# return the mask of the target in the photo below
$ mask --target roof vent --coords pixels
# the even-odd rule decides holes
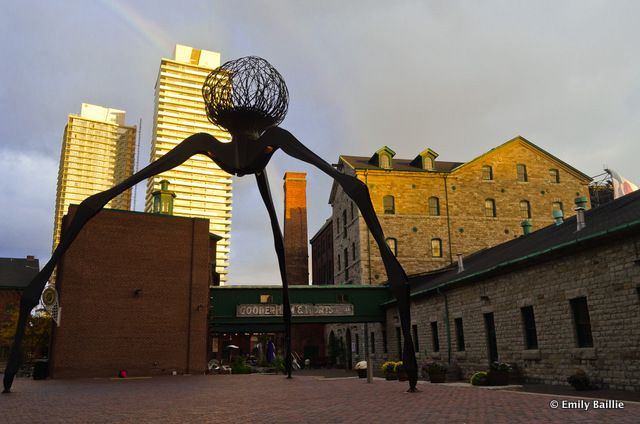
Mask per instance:
[[[561,225],[563,222],[563,211],[558,209],[554,209],[552,212],[552,215],[556,225]]]
[[[464,271],[464,267],[463,258],[462,254],[457,254],[458,264],[458,273],[460,273]]]
[[[532,224],[530,219],[526,219],[521,222],[521,226],[523,230],[523,235],[527,235],[530,234]]]
[[[585,196],[581,196],[576,198],[575,199],[576,208],[575,206],[576,215],[577,231],[580,231],[586,227],[584,212],[587,204],[587,200]]]

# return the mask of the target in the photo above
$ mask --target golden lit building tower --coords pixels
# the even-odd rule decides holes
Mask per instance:
[[[108,189],[133,174],[136,137],[136,126],[125,126],[125,111],[83,103],[80,115],[70,114],[64,132],[58,176],[54,225],[53,248],[57,247],[60,237],[62,218],[67,212],[70,204],[78,204],[91,195]],[[130,210],[131,200],[131,188],[107,203],[107,207],[117,209]]]
[[[202,86],[207,76],[212,70],[220,65],[220,54],[176,44],[174,59],[161,59],[160,69],[155,89],[155,107],[153,135],[150,160],[154,162],[190,135],[200,132],[208,132],[223,142],[230,140],[229,134],[210,123],[207,118],[202,93]],[[153,202],[152,193],[160,189],[162,180],[168,180],[176,196],[173,209],[174,215],[210,219],[210,232],[223,238],[218,242],[216,257],[216,270],[220,275],[221,285],[226,281],[229,251],[229,241],[231,220],[232,182],[231,175],[223,171],[208,158],[202,155],[196,155],[178,167],[149,179],[147,185],[145,211],[149,212],[153,211]]]

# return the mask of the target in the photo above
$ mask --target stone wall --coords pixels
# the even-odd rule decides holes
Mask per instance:
[[[483,315],[491,312],[494,316],[499,360],[515,364],[527,381],[567,385],[566,378],[578,368],[585,370],[589,376],[604,387],[640,391],[640,269],[636,262],[640,236],[634,235],[623,239],[602,241],[597,245],[518,270],[446,290],[441,294],[432,293],[414,300],[412,304],[412,323],[417,325],[420,342],[420,362],[430,358],[459,365],[465,380],[474,372],[488,369],[489,362],[486,332]],[[578,347],[570,300],[582,296],[586,297],[590,318],[594,347]],[[525,306],[533,306],[539,349],[531,350],[526,349],[521,310]],[[387,329],[390,354],[397,358],[397,311],[391,307],[387,312]],[[458,351],[456,341],[455,318],[462,318],[464,334],[465,351]],[[437,322],[440,352],[434,352],[432,322]],[[449,324],[450,345],[447,336],[447,320]],[[448,315],[445,306],[445,295],[448,302]]]

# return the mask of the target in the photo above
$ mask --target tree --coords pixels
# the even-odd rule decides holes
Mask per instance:
[[[36,307],[30,314],[26,325],[22,351],[22,363],[29,362],[33,359],[47,355],[49,342],[51,331],[51,316],[44,308]],[[13,344],[19,312],[19,307],[16,304],[9,309],[7,314],[10,318],[0,323],[0,346],[4,346],[9,347]]]

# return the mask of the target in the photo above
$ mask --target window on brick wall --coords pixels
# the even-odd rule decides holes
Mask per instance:
[[[563,213],[562,217],[563,215],[564,217],[563,207],[562,202],[553,202],[552,205],[552,209],[553,211],[557,210]]]
[[[440,214],[439,199],[438,197],[430,197],[428,201],[429,207],[429,215],[432,216],[439,216]]]
[[[347,212],[348,211],[344,210],[342,215],[343,223],[342,232],[343,238],[346,238],[347,236]]]
[[[462,318],[455,318],[454,322],[455,324],[457,348],[458,351],[465,351],[465,345],[463,327],[463,323]]]
[[[572,308],[573,319],[576,335],[576,339],[578,347],[593,347],[593,342],[591,330],[590,319],[586,297],[579,297],[570,300],[571,310]]]
[[[383,353],[388,353],[387,333],[386,330],[387,329],[382,329],[382,339],[383,349]]]
[[[493,174],[492,167],[488,165],[484,165],[482,168],[482,179],[488,181],[493,180]]]
[[[387,238],[385,241],[391,250],[395,257],[396,255],[397,257],[397,240],[394,238]]]
[[[345,248],[343,254],[344,252],[344,258],[345,276],[345,282],[349,283],[349,270],[348,265],[349,267],[348,258],[348,252],[347,248]]]
[[[485,202],[484,208],[484,212],[486,217],[496,217],[496,210],[495,201],[492,199],[486,199]]]
[[[384,154],[380,154],[379,157],[379,162],[380,168],[386,169],[390,169],[391,167],[391,157],[388,155]]]
[[[360,353],[360,347],[359,334],[356,333],[355,336],[355,353],[358,354]]]
[[[398,349],[399,358],[401,359],[402,357],[402,350],[403,352],[402,345],[402,335],[401,328],[396,326],[397,349]]]
[[[435,238],[431,240],[431,256],[434,257],[442,257],[442,240],[437,238]]]
[[[439,352],[439,341],[438,328],[437,321],[435,321],[430,323],[432,338],[433,351],[435,352]]]
[[[352,244],[352,260],[355,261],[356,259],[356,249],[354,241]]]
[[[272,295],[265,294],[261,294],[260,297],[260,303],[273,303],[273,300]]]
[[[525,342],[526,349],[537,349],[538,347],[537,334],[534,313],[532,306],[521,307],[521,313],[524,330]]]
[[[341,257],[342,256],[338,255],[337,266],[338,266],[338,270],[341,270]]]
[[[388,195],[383,197],[383,204],[384,214],[395,214],[395,205],[394,196]]]
[[[526,165],[522,164],[518,164],[516,165],[517,171],[517,181],[522,182],[526,182],[528,181],[528,177]]]
[[[354,202],[350,202],[350,207],[351,217],[352,221],[355,217],[354,208]]]
[[[415,352],[419,352],[420,351],[419,346],[418,329],[418,326],[415,324],[413,325],[412,326],[412,331],[414,347]]]
[[[560,183],[560,179],[559,170],[557,169],[549,169],[549,175],[551,184],[552,183]]]
[[[520,212],[521,218],[527,219],[531,218],[531,210],[529,201],[525,200],[521,200],[520,203]]]
[[[370,353],[375,354],[376,350],[375,346],[375,334],[376,333],[372,332],[370,334]]]

